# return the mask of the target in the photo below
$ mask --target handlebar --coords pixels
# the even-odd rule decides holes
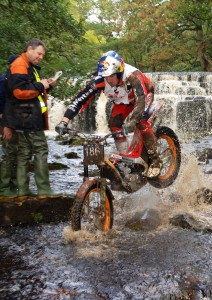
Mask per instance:
[[[115,134],[121,133],[123,131],[119,130],[118,130],[112,133],[111,132],[107,134],[102,137],[97,135],[91,134],[87,135],[74,129],[67,128],[67,133],[72,137],[76,136],[80,138],[81,138],[86,141],[93,140],[94,140],[99,143],[106,141],[107,138],[111,137]]]

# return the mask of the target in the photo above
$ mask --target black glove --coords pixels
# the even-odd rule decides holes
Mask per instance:
[[[68,125],[66,122],[62,121],[60,123],[55,126],[55,131],[61,135],[63,135],[67,133],[68,131],[67,125]]]

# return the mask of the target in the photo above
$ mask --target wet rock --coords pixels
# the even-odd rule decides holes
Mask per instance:
[[[203,189],[199,189],[196,191],[197,199],[198,203],[199,203],[203,202],[208,204],[212,204],[212,190],[211,190],[207,188],[201,188]]]
[[[184,229],[189,229],[206,233],[212,232],[212,228],[208,225],[201,222],[195,219],[194,217],[187,213],[183,213],[185,214],[178,214],[169,219],[170,223],[171,224],[175,226],[181,227]]]
[[[0,226],[6,226],[22,224],[26,224],[45,223],[52,222],[65,221],[69,219],[70,215],[70,210],[73,204],[74,199],[70,196],[65,197],[55,198],[47,198],[41,200],[36,198],[24,200],[25,201],[20,201],[16,199],[4,200],[5,199],[0,200]]]
[[[161,223],[161,218],[160,214],[157,210],[153,209],[147,209],[142,212],[138,212],[133,216],[131,220],[127,221],[128,222],[124,225],[134,231],[143,230],[147,231],[152,230],[158,227]]]
[[[201,279],[195,276],[189,275],[185,276],[183,276],[183,277],[179,283],[179,286],[182,292],[182,295],[183,299],[189,299],[193,300],[200,299],[212,299],[210,298],[204,298],[202,297],[207,295],[206,294],[204,290],[204,287],[202,286]]]
[[[188,97],[183,101],[179,101],[177,104],[177,120],[178,128],[184,132],[190,133],[193,136],[197,135],[197,136],[201,133],[205,133],[210,131],[210,125],[208,121],[209,117],[209,115],[208,111],[210,111],[212,105],[210,99],[204,96],[202,97],[196,96],[198,97],[194,96],[192,97]]]
[[[212,159],[212,150],[209,145],[208,148],[206,148],[199,150],[196,151],[196,155],[199,161],[204,162],[207,164],[208,164],[210,159]]]
[[[205,169],[204,173],[207,174],[212,174],[212,166],[206,166]]]
[[[83,140],[82,139],[77,137],[71,138],[68,136],[66,135],[62,137],[61,136],[57,136],[56,139],[59,143],[61,145],[67,145],[74,146],[78,146],[83,144]]]
[[[171,192],[169,196],[169,197],[172,202],[179,203],[183,201],[183,196],[175,192]]]
[[[48,163],[48,166],[50,171],[53,170],[63,170],[68,169],[67,165],[66,165],[62,163],[55,162],[51,163]]]
[[[79,157],[81,156],[77,156],[79,155],[75,152],[72,152],[64,154],[65,157],[69,159],[81,158]]]
[[[66,165],[62,163],[56,162],[51,162],[53,163],[48,163],[48,167],[50,171],[55,170],[63,170],[68,169],[67,165]],[[34,172],[34,163],[32,160],[29,165],[29,170],[30,172]]]

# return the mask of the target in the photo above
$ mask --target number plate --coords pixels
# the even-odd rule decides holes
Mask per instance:
[[[83,149],[84,151],[84,162],[83,160],[84,165],[90,165],[97,164],[103,161],[104,159],[104,147],[103,145],[95,144],[87,144],[89,145],[84,145]]]

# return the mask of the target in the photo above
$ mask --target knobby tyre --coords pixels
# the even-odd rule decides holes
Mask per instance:
[[[93,231],[97,230],[106,231],[112,228],[113,224],[113,196],[110,190],[106,184],[106,189],[101,189],[100,184],[97,182],[91,185],[80,198],[78,197],[75,201],[72,208],[71,217],[71,226],[74,231],[82,230]]]
[[[181,149],[179,141],[177,136],[172,129],[169,128],[165,126],[163,126],[158,129],[155,134],[157,138],[158,142],[158,151],[160,156],[163,163],[162,169],[160,174],[158,177],[154,178],[148,178],[148,182],[153,186],[157,188],[164,188],[169,186],[174,182],[178,175],[180,169],[181,161]]]

